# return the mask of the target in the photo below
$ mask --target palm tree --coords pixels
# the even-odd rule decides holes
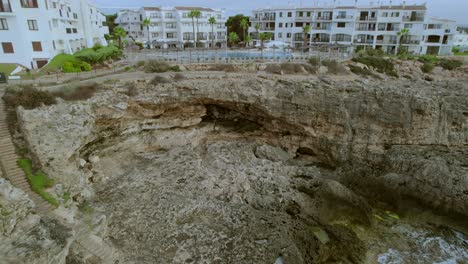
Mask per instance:
[[[254,27],[256,31],[256,37],[258,41],[259,38],[259,31],[261,27],[259,23],[257,23],[257,25],[256,23]]]
[[[240,22],[240,27],[242,28],[243,32],[243,40],[245,43],[246,37],[246,32],[249,26],[249,22],[247,18],[243,18]]]
[[[235,42],[236,44],[239,40],[239,37],[236,32],[230,32],[228,37],[229,41],[231,43],[231,47]]]
[[[245,37],[245,43],[247,47],[252,40],[252,36],[248,35]]]
[[[396,54],[398,54],[401,50],[402,45],[402,41],[404,37],[410,35],[410,30],[406,28],[401,29],[398,33],[397,33],[399,45],[398,46],[398,51],[397,49]]]
[[[150,45],[150,37],[149,26],[151,22],[149,18],[145,18],[142,22],[142,24],[141,22],[142,26],[146,27],[148,36],[148,43],[147,45],[149,49]]]
[[[113,34],[114,38],[118,39],[119,44],[119,48],[122,49],[122,40],[127,34],[125,30],[121,27],[115,27],[112,34]]]
[[[307,25],[303,27],[303,37],[304,47],[306,47],[308,43],[308,39],[307,36],[309,33],[311,29],[311,26],[309,25]]]
[[[211,34],[212,32],[211,36],[212,48],[214,48],[214,26],[216,23],[216,21],[215,17],[211,16],[213,17],[210,17],[208,21],[211,26],[211,32],[212,30]]]
[[[187,16],[192,19],[193,34],[194,40],[194,45],[195,49],[197,47],[196,38],[195,27],[195,23],[194,19],[196,15],[195,10],[191,10],[188,14]]]
[[[272,37],[272,33],[268,32],[263,32],[259,34],[259,38],[261,42],[261,49],[263,49],[264,45],[264,41],[270,39]]]
[[[192,10],[195,20],[196,19],[197,35],[195,40],[196,44],[198,42],[199,26],[199,19],[201,16],[201,11],[199,10]]]

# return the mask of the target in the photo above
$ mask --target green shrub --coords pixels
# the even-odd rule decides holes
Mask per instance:
[[[83,71],[88,72],[86,71],[91,71],[92,69],[91,65],[86,62],[79,62],[80,68]]]
[[[328,72],[332,74],[341,74],[346,73],[346,71],[345,67],[335,60],[323,60],[322,63],[322,65],[326,66],[328,68]]]
[[[385,55],[384,51],[381,49],[380,49],[367,48],[360,51],[361,56],[368,56],[377,57],[381,57]]]
[[[351,72],[353,72],[355,74],[363,76],[370,76],[379,79],[381,79],[382,78],[368,69],[359,67],[354,65],[349,65]]]
[[[153,85],[163,84],[166,83],[170,83],[171,81],[167,78],[163,76],[155,76],[151,81],[150,83]]]
[[[41,72],[53,72],[57,71],[61,69],[63,70],[63,67],[66,62],[75,63],[76,59],[73,55],[67,54],[59,54],[52,58],[46,66],[40,69]]]
[[[85,85],[79,86],[75,88],[69,89],[65,89],[61,91],[55,92],[54,95],[68,101],[73,101],[86,100],[94,96],[94,95],[99,87],[99,85],[95,84],[91,84],[89,85]]]
[[[319,66],[320,64],[320,58],[318,57],[311,57],[310,59],[309,57],[308,63],[313,66]]]
[[[399,77],[395,69],[394,65],[390,59],[387,59],[380,57],[362,56],[351,59],[355,62],[361,63],[371,67],[375,68],[378,72],[387,74],[387,75],[395,77]]]
[[[105,47],[101,47],[98,49],[83,49],[74,53],[74,57],[80,60],[88,63],[92,65],[103,62],[110,59],[116,59],[122,56],[122,51],[118,48],[114,46],[109,46]]]
[[[164,61],[152,60],[150,60],[146,62],[145,67],[145,72],[150,73],[160,73],[169,71],[180,72],[181,70],[179,66],[177,65],[172,66],[168,63]]]
[[[454,60],[444,59],[439,62],[439,66],[440,66],[445,69],[451,71],[456,69],[462,66],[463,64],[463,62],[458,60]]]
[[[51,187],[54,185],[54,181],[48,177],[45,173],[41,171],[37,171],[35,174],[33,173],[32,164],[31,160],[24,158],[18,160],[18,166],[23,170],[30,185],[31,186],[31,190],[35,192],[41,196],[45,200],[57,207],[59,206],[58,201],[50,194],[44,190]]]
[[[7,105],[14,108],[18,106],[22,106],[26,109],[34,109],[39,107],[43,105],[51,105],[56,103],[55,96],[51,93],[47,91],[42,91],[35,88],[29,87],[19,90],[7,90],[7,92],[3,98]]]
[[[429,62],[425,62],[421,67],[422,72],[427,73],[431,73],[433,71],[434,67],[435,67],[433,63]]]
[[[63,72],[67,73],[80,72],[81,72],[81,67],[76,67],[77,62],[65,62],[62,67]]]
[[[144,48],[142,43],[140,42],[135,42],[135,46],[136,44],[138,46],[140,50]]]
[[[97,43],[91,48],[96,51],[102,48],[103,46],[101,44]]]
[[[423,55],[418,58],[419,61],[425,63],[425,62],[429,62],[434,64],[438,63],[439,59],[437,56],[433,55]]]
[[[452,50],[453,53],[459,53],[460,52],[460,48],[456,47],[453,47]]]
[[[139,61],[136,63],[136,67],[139,67],[137,68],[142,67],[145,65],[145,61]]]

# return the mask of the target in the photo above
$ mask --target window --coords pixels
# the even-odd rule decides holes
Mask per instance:
[[[5,18],[0,18],[0,30],[8,30],[8,26],[7,21]]]
[[[399,17],[400,13],[398,12],[392,12],[391,15],[391,17]]]
[[[283,13],[281,12],[279,12],[279,17],[283,17]]]
[[[78,19],[78,15],[75,13],[73,13],[73,17],[74,19]]]
[[[159,17],[157,13],[151,13],[150,16],[150,18],[158,18]],[[186,13],[183,14],[186,15]]]
[[[66,28],[66,32],[67,34],[71,34],[72,31],[71,28]]]
[[[57,3],[56,2],[52,2],[52,6],[54,10],[55,9],[57,8]]]
[[[287,38],[291,38],[291,33],[287,33]]]
[[[176,28],[176,24],[174,23],[166,23],[166,28],[172,29]]]
[[[153,31],[152,36],[153,38],[157,38],[159,36],[158,33],[154,32]]]
[[[311,17],[311,12],[307,12],[307,17]]]
[[[69,7],[67,7],[69,13],[70,11],[71,13],[71,8]],[[91,11],[91,13],[92,13],[92,12]]]
[[[303,12],[301,11],[299,12],[298,13],[299,17],[303,17]]]
[[[4,54],[5,53],[14,53],[14,51],[13,46],[11,42],[2,42],[2,46]]]
[[[37,0],[20,0],[21,4],[22,7],[25,8],[38,8]]]
[[[288,17],[292,17],[292,12],[288,12]]]
[[[77,29],[75,28],[73,28],[72,31],[73,33],[77,33]]]
[[[37,31],[38,29],[37,20],[27,20],[28,25],[29,29],[29,30],[33,30]]]
[[[279,23],[279,26],[277,27],[282,28],[283,27],[283,23]]]
[[[32,44],[33,51],[38,52],[42,51],[42,49],[41,42],[35,41],[33,41]]]
[[[386,24],[384,23],[379,23],[378,26],[378,30],[381,31],[385,31],[386,27]]]
[[[404,28],[411,29],[413,25],[414,24],[404,24]]]
[[[382,17],[388,17],[388,12],[383,12],[382,15]]]
[[[165,15],[165,19],[166,18],[170,19],[173,18],[173,14],[171,13],[166,13]]]
[[[282,38],[282,33],[278,33],[278,38]]]
[[[346,27],[346,23],[344,22],[338,22],[337,25],[338,28],[345,28]]]
[[[54,40],[52,40],[53,48],[55,51],[56,49],[56,45]]]
[[[166,36],[168,39],[175,38],[175,36],[174,38],[175,33],[167,33]]]

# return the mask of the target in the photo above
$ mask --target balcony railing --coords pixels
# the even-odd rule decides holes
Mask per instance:
[[[359,17],[359,21],[376,21],[377,19],[377,17]]]
[[[312,42],[317,43],[322,43],[326,42],[326,43],[330,42],[330,38],[315,38],[317,39],[312,39]]]
[[[402,44],[407,45],[418,45],[420,44],[420,40],[404,40],[400,43]]]
[[[273,31],[276,29],[273,27],[262,27],[264,28],[260,28],[260,30]]]
[[[375,28],[357,28],[356,31],[376,31]]]
[[[376,44],[395,44],[398,42],[395,40],[376,40]]]
[[[265,20],[274,21],[275,19],[275,17],[271,17],[268,16],[260,18],[265,21]]]
[[[320,20],[327,21],[332,20],[332,16],[319,16],[321,17],[317,17],[316,20]]]
[[[354,17],[350,15],[340,15],[336,16],[336,19],[353,19]]]
[[[424,21],[424,17],[416,17],[404,16],[403,19],[404,22],[420,22]]]
[[[12,12],[11,6],[9,1],[1,0],[0,1],[0,12]]]
[[[358,40],[356,39],[352,42],[360,44],[373,44],[374,40],[371,39],[367,40],[368,39],[362,40]]]
[[[331,26],[324,27],[320,27],[314,26],[313,28],[312,26],[312,30],[331,30]]]

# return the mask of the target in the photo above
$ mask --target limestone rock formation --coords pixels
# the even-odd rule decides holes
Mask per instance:
[[[30,111],[21,109],[18,113],[24,135],[36,160],[49,175],[71,190],[76,200],[89,202],[96,212],[107,216],[107,226],[99,236],[120,251],[123,263],[273,263],[280,257],[287,263],[362,263],[367,246],[351,226],[372,226],[375,219],[372,207],[379,202],[385,202],[397,208],[410,200],[444,213],[468,216],[468,90],[463,80],[436,82],[415,81],[371,82],[344,82],[313,79],[302,81],[286,78],[263,78],[250,76],[243,77],[218,77],[191,79],[167,84],[138,84],[138,95],[130,98],[124,94],[125,87],[104,90],[90,100],[83,102],[66,102]]]

